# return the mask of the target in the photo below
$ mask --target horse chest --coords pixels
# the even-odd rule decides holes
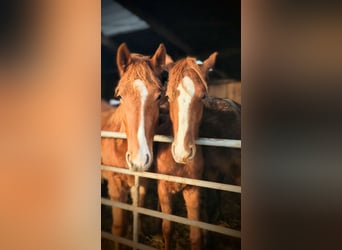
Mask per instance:
[[[182,164],[176,163],[173,159],[171,152],[171,146],[163,144],[159,146],[158,151],[157,164],[157,172],[159,173],[176,176],[195,179],[201,179],[203,170],[203,161],[201,149],[199,151],[196,155],[193,161],[186,164]],[[167,188],[168,192],[174,194],[184,189],[188,185],[179,183],[165,181]]]
[[[166,182],[168,192],[174,194],[175,194],[179,192],[185,188],[186,186],[186,184],[184,184],[173,182]]]

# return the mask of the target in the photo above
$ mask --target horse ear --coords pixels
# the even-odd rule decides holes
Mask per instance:
[[[167,54],[166,53],[166,49],[164,45],[164,44],[161,43],[153,56],[152,55],[151,62],[153,67],[158,74],[162,72],[165,68],[166,62],[166,58]]]
[[[117,52],[117,56],[116,60],[118,69],[121,77],[124,72],[125,72],[126,68],[131,61],[131,54],[126,44],[127,43],[122,43],[118,48]]]
[[[216,58],[218,54],[218,52],[213,52],[203,63],[200,67],[202,71],[205,75],[208,73],[209,69],[211,69],[214,65],[216,61]]]
[[[171,63],[174,63],[174,61],[172,57],[168,54],[166,54],[165,64],[167,65]]]
[[[114,96],[115,98],[118,94],[119,90],[119,86],[117,86],[114,90]]]
[[[168,72],[169,72],[171,68],[172,68],[175,63],[171,56],[167,54],[166,53],[165,65],[164,69]]]

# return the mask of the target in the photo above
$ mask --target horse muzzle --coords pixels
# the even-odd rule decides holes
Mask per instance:
[[[153,158],[150,153],[149,155],[148,153],[140,155],[139,153],[136,157],[132,157],[131,153],[127,152],[126,153],[126,161],[130,170],[134,171],[138,171],[142,172],[148,170],[152,164],[152,160]]]
[[[173,157],[176,162],[181,164],[185,164],[193,159],[196,153],[196,147],[195,145],[191,145],[188,147],[189,149],[188,151],[184,149],[184,148],[180,150],[179,147],[177,150],[175,143],[173,143],[171,148],[172,154]]]

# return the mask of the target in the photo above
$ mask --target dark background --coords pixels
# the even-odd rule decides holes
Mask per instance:
[[[107,36],[102,38],[101,54],[102,58],[102,98],[107,99],[112,98],[113,92],[118,76],[115,62],[116,48],[123,42],[127,43],[129,49],[133,52],[150,55],[154,53],[160,43],[164,43],[168,53],[174,60],[190,55],[202,60],[206,59],[213,51],[219,51],[214,71],[210,74],[212,79],[228,79],[241,80],[241,2],[236,0],[228,1],[221,1],[215,0],[203,2],[195,1],[183,1],[179,0],[171,1],[161,1],[145,0],[146,1],[119,0],[115,1],[146,22],[150,26],[146,29],[126,32]],[[116,11],[114,8],[110,14],[103,12],[104,18],[114,18],[116,23],[120,23],[120,10],[118,7]]]

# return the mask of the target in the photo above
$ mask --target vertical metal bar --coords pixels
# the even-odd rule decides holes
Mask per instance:
[[[133,198],[132,196],[133,204],[133,240],[134,244],[133,246],[133,250],[137,250],[138,242],[138,213],[136,208],[138,207],[139,191],[139,176],[135,175],[135,184],[132,188],[135,190],[132,192],[131,191]]]

